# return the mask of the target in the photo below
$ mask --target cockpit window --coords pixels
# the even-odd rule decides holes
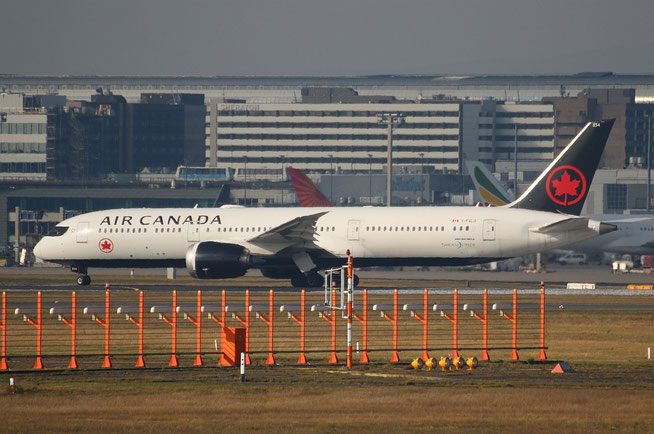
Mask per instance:
[[[55,226],[50,232],[46,234],[46,236],[55,237],[60,236],[67,232],[67,230],[70,228],[66,226]]]

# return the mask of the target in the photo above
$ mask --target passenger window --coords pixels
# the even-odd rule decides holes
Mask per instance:
[[[335,227],[332,227],[332,231],[335,231]]]
[[[453,231],[456,231],[456,226],[454,226],[453,229]]]
[[[466,231],[469,231],[469,226],[466,226]]]

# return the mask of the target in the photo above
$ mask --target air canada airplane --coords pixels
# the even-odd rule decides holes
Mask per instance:
[[[90,284],[89,267],[186,267],[191,276],[202,279],[232,278],[242,276],[251,268],[260,269],[264,276],[290,280],[294,287],[319,286],[324,282],[319,270],[345,264],[348,249],[354,257],[356,266],[464,265],[495,261],[563,246],[615,230],[615,226],[578,216],[614,121],[588,123],[519,199],[503,207],[455,207],[251,208],[224,206],[219,208],[165,209],[119,209],[90,212],[62,221],[35,246],[34,253],[39,259],[66,265],[79,274],[78,284]]]
[[[650,214],[636,214],[632,215],[616,214],[589,214],[588,218],[611,224],[617,227],[616,231],[599,237],[595,237],[566,246],[564,250],[571,250],[580,252],[654,255],[654,216]],[[486,203],[496,206],[502,206],[508,204],[513,196],[505,189],[482,163],[477,161],[466,161],[469,173],[472,178],[476,191]]]

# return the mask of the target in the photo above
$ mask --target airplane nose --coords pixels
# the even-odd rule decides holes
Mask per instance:
[[[41,241],[37,243],[33,250],[34,255],[38,258],[41,259],[43,259],[42,254],[43,246],[42,248],[42,243]]]

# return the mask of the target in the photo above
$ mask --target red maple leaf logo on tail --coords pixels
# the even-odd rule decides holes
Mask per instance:
[[[552,171],[548,177],[546,183],[546,190],[549,197],[552,201],[560,205],[569,206],[579,202],[585,195],[587,187],[585,176],[578,168],[570,165],[566,165],[557,168]],[[561,172],[563,172],[558,180],[553,178]]]
[[[560,196],[564,195],[564,204],[567,205],[568,201],[568,195],[575,197],[578,195],[577,188],[579,187],[580,181],[579,179],[572,180],[567,170],[561,176],[560,180],[553,180],[552,184],[555,189],[555,196]]]

